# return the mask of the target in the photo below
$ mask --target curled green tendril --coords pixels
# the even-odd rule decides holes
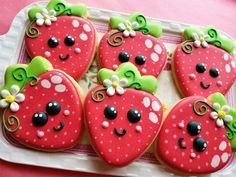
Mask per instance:
[[[107,88],[99,88],[93,92],[92,95],[92,100],[96,102],[102,102],[105,98],[105,97],[104,93],[101,92],[107,90]]]
[[[66,5],[62,3],[59,3],[55,5],[54,10],[56,11],[57,15],[55,16],[59,16],[63,14],[72,15],[72,13],[71,9],[66,7]]]
[[[140,83],[136,81],[135,73],[133,71],[129,70],[125,72],[124,75],[126,78],[130,80],[130,79],[132,80],[128,82],[130,83],[125,87],[133,87],[138,90],[141,90],[142,88],[141,84]]]
[[[147,35],[145,34],[149,34],[149,30],[150,29],[146,28],[147,24],[146,18],[142,15],[138,15],[136,18],[136,20],[139,24],[139,26],[133,29],[136,31],[140,31],[144,34]]]
[[[36,38],[40,35],[39,30],[36,26],[34,27],[31,25],[36,21],[32,21],[31,24],[30,22],[26,28],[26,32],[25,30],[26,35],[30,38]]]
[[[7,122],[6,124],[5,115],[6,113],[9,108],[9,107],[5,109],[3,114],[2,117],[2,122],[4,127],[6,131],[12,133],[16,132],[19,128],[20,126],[20,122],[17,116],[11,115],[7,117]],[[16,128],[12,129],[10,129],[7,125],[7,123],[10,127],[16,125]]]
[[[218,34],[216,30],[214,29],[209,29],[207,32],[210,37],[211,38],[207,40],[207,42],[216,46],[220,48],[221,48],[222,44],[221,43],[217,38],[218,38]]]
[[[202,116],[208,113],[208,108],[206,107],[208,107],[217,112],[217,110],[205,101],[203,100],[198,100],[194,102],[194,106],[193,107],[194,111],[197,115]],[[201,104],[199,108],[197,108],[197,105],[200,103]]]
[[[234,137],[236,133],[236,121],[233,121],[232,125],[231,123],[232,127],[227,124],[224,125],[228,128],[227,129],[226,135],[229,140],[232,140]]]
[[[193,52],[194,48],[194,46],[190,43],[188,43],[193,41],[191,40],[186,40],[186,41],[182,43],[182,47],[181,47],[183,52],[185,52],[187,54],[191,54]]]
[[[107,40],[108,44],[114,47],[120,46],[124,41],[124,37],[123,39],[122,34],[120,31],[114,31],[116,32],[112,32],[108,37]],[[113,37],[113,41],[112,39]]]

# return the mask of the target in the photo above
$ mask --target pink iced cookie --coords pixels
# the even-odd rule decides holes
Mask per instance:
[[[86,7],[82,5],[69,5],[64,2],[64,0],[53,0],[48,4],[47,9],[43,9],[38,12],[37,9],[31,9],[29,12],[29,17],[32,22],[26,31],[25,39],[27,50],[29,54],[32,58],[35,56],[42,56],[47,59],[51,62],[54,68],[59,69],[67,73],[77,80],[86,72],[92,60],[95,53],[96,47],[96,32],[91,22],[85,19],[86,15]],[[61,12],[57,8],[60,2],[65,4],[66,8],[71,10],[71,15],[64,11],[65,15],[61,15]],[[34,34],[32,32],[36,29],[39,31]],[[35,18],[31,17],[31,16],[35,15]],[[45,18],[49,18],[48,19],[44,21]]]
[[[99,47],[99,63],[102,68],[107,68],[115,70],[120,64],[126,62],[130,62],[134,64],[142,75],[152,75],[156,77],[160,74],[166,62],[167,56],[166,50],[164,45],[158,38],[161,34],[161,27],[156,24],[148,23],[145,18],[145,17],[137,13],[135,13],[129,16],[129,21],[116,17],[110,17],[110,25],[112,29],[104,35],[100,42]]]
[[[220,111],[220,104],[215,102],[214,103],[200,96],[191,96],[180,101],[171,109],[166,118],[159,133],[157,141],[156,150],[157,156],[160,161],[175,170],[184,173],[201,174],[214,172],[219,170],[226,166],[230,159],[232,150],[231,149],[231,145],[226,135],[226,129],[224,125],[224,121],[233,121],[228,114],[229,108],[225,106]]]
[[[217,47],[218,44],[212,45],[210,35],[206,35],[200,32],[200,37],[195,33],[191,31],[194,42],[188,41],[178,45],[175,50],[173,57],[173,72],[175,80],[183,96],[200,95],[207,96],[215,92],[220,92],[223,94],[227,93],[227,92],[233,84],[235,80],[236,74],[236,64],[234,59],[226,50],[223,45],[224,43],[222,42],[221,48]],[[186,29],[186,36],[189,29]],[[230,44],[226,43],[228,46]],[[206,42],[209,41],[209,44]],[[204,41],[204,37],[206,38]]]

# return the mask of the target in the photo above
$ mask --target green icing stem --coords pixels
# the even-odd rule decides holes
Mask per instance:
[[[18,117],[13,115],[8,116],[7,121],[7,123],[6,125],[5,119],[5,115],[7,111],[9,108],[9,106],[6,108],[5,109],[2,116],[2,122],[4,127],[7,132],[12,133],[16,132],[19,128],[20,126],[20,122]],[[17,125],[15,129],[12,129],[8,128],[7,124],[9,125],[10,126],[14,126],[15,124]]]
[[[126,19],[120,17],[112,16],[110,19],[109,23],[112,29],[118,29],[118,25],[121,23],[125,23],[126,20],[129,20],[131,23],[137,21],[139,24],[139,26],[133,30],[137,31],[141,31],[144,35],[149,34],[155,37],[160,37],[162,33],[162,28],[160,24],[156,23],[152,23],[147,21],[145,16],[144,16],[140,13],[133,13]]]
[[[210,37],[207,41],[208,43],[216,46],[225,50],[230,53],[231,52],[234,50],[235,44],[234,46],[234,41],[228,38],[222,37],[222,35],[218,30],[213,27],[197,28],[193,27],[189,27],[184,30],[184,36],[186,40],[193,40],[192,38],[192,34],[195,33],[199,34],[201,30],[202,32],[203,30],[204,34],[211,36]]]

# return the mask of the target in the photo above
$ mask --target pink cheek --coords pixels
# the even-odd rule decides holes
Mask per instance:
[[[221,87],[223,85],[222,81],[217,81],[216,85],[219,87]]]
[[[63,114],[66,116],[69,116],[70,115],[70,111],[69,110],[65,110]]]
[[[182,122],[181,121],[178,125],[178,126],[179,129],[183,129],[184,127],[184,123]]]
[[[141,133],[142,131],[142,127],[139,125],[138,124],[135,128],[135,130],[137,133]]]
[[[52,54],[48,51],[45,51],[44,56],[45,58],[49,58],[51,55]]]
[[[195,80],[196,79],[196,75],[194,74],[189,74],[189,79],[191,80]]]
[[[116,64],[111,67],[115,70],[118,68],[118,64],[117,66]]]
[[[141,72],[144,74],[148,73],[146,72],[148,71],[144,68],[142,68]]]
[[[190,156],[192,159],[196,158],[196,155],[193,151],[190,155]]]
[[[105,129],[109,127],[109,122],[105,121],[103,121],[101,126],[103,126],[101,127]]]
[[[81,49],[79,48],[75,48],[74,52],[77,54],[81,53]]]
[[[39,131],[38,129],[37,133],[37,137],[40,138],[42,138],[44,136],[44,132],[43,131]]]

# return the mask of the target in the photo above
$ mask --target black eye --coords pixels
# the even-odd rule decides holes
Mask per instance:
[[[73,46],[75,44],[75,40],[74,37],[70,36],[68,36],[64,39],[64,43],[68,46]]]
[[[200,63],[196,65],[196,70],[198,73],[202,73],[206,71],[206,65],[202,63]]]
[[[55,115],[59,113],[61,109],[61,108],[60,104],[56,101],[51,101],[47,104],[46,108],[46,112],[50,115]]]
[[[59,42],[57,38],[53,37],[51,37],[48,41],[48,45],[50,48],[54,48],[58,46]]]
[[[112,120],[116,118],[117,117],[117,113],[118,113],[115,107],[113,106],[107,106],[104,110],[104,114],[106,118]]]
[[[207,143],[203,138],[199,137],[197,137],[193,142],[193,146],[196,151],[200,152],[204,151],[207,147]]]
[[[130,55],[126,52],[121,52],[118,57],[120,62],[123,62],[121,63],[129,61]]]
[[[144,56],[140,55],[139,55],[135,57],[135,63],[138,65],[143,65],[145,63],[146,59]]]
[[[218,77],[219,73],[219,69],[217,68],[211,68],[209,72],[210,76],[214,78]]]
[[[130,109],[127,114],[128,120],[132,123],[137,123],[141,118],[141,114],[139,110],[135,109]]]
[[[38,127],[44,126],[47,122],[48,121],[48,117],[46,113],[42,112],[37,112],[33,115],[32,120],[33,124]]]
[[[195,136],[199,134],[201,130],[201,126],[198,122],[194,121],[190,121],[187,125],[187,130],[190,135]]]

